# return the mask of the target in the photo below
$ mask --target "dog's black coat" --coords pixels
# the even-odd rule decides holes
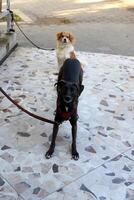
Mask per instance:
[[[57,88],[57,96],[58,94],[57,102],[57,106],[56,110],[55,121],[59,123],[59,124],[66,120],[69,120],[71,124],[72,128],[72,155],[73,159],[77,160],[79,157],[79,155],[76,148],[76,144],[77,126],[77,121],[78,117],[77,112],[78,98],[82,91],[83,91],[84,87],[82,84],[83,74],[83,70],[82,70],[80,62],[76,59],[66,59],[64,63],[60,70],[58,77]],[[50,158],[54,152],[55,144],[56,137],[58,132],[59,126],[57,123],[53,128],[53,131],[51,144],[49,149],[46,153],[46,158]]]
[[[80,84],[81,86],[82,82],[83,74],[83,70],[82,70],[80,62],[76,59],[66,59],[64,63],[60,70],[58,78],[58,82],[62,80],[73,83]]]

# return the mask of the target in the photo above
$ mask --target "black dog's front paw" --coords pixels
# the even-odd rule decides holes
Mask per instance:
[[[77,151],[73,151],[72,154],[72,159],[77,160],[79,159],[79,153]]]
[[[45,157],[47,158],[45,159],[50,159],[51,158],[54,151],[50,149],[46,152]]]

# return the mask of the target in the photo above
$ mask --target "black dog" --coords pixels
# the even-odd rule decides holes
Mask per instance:
[[[78,98],[85,87],[82,85],[83,73],[80,62],[76,59],[67,59],[60,70],[58,77],[58,82],[56,83],[57,87],[57,92],[58,96],[57,101],[57,106],[56,110],[55,121],[59,123],[58,124],[54,125],[51,144],[49,149],[46,153],[46,158],[49,159],[52,155],[54,151],[55,146],[55,142],[59,127],[59,124],[66,120],[69,120],[71,124],[72,128],[72,157],[75,161],[79,159],[79,153],[77,152],[76,145],[77,125],[77,121],[78,117],[77,112]]]

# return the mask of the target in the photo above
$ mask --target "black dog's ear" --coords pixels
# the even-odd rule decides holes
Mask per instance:
[[[80,85],[79,95],[79,97],[84,89],[84,85]]]
[[[55,89],[56,87],[57,93],[59,89],[58,85],[59,85],[57,81],[54,85]]]
[[[61,87],[64,83],[65,82],[61,80],[61,81],[58,82],[53,85],[56,87],[57,87],[57,92],[60,92]]]
[[[54,86],[55,87],[59,84],[57,83],[55,83]]]

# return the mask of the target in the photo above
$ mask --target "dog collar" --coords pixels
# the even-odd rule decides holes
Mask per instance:
[[[60,112],[60,114],[61,118],[65,120],[69,120],[74,112],[73,113],[71,112]]]
[[[57,111],[60,116],[63,120],[67,120],[71,119],[71,118],[74,113],[76,109],[76,107],[74,103],[73,108],[71,111],[63,111],[61,110],[59,102],[58,101]]]

